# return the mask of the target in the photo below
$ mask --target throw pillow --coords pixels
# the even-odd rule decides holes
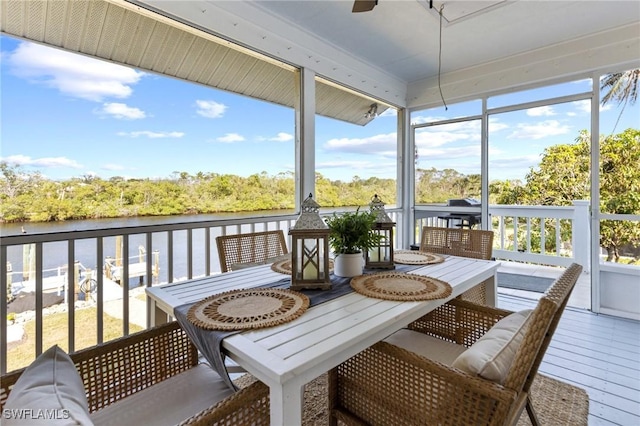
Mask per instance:
[[[524,310],[509,315],[496,323],[491,329],[464,352],[457,357],[452,366],[472,374],[478,375],[486,379],[503,384],[526,331],[531,310]]]
[[[84,385],[72,360],[62,349],[55,345],[39,356],[21,375],[13,387],[4,407],[3,416],[3,425],[45,424],[50,425],[93,425],[89,417],[89,412]]]

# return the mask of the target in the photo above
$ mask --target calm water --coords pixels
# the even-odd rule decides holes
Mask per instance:
[[[70,231],[141,226],[159,224],[193,222],[255,216],[254,213],[238,213],[158,217],[144,217],[109,219],[98,219],[58,222],[45,222],[18,224],[1,224],[0,235],[5,236],[22,234],[22,227],[28,233],[48,233]],[[43,244],[43,267],[45,277],[58,275],[58,268],[66,266],[68,246],[66,242],[58,242]],[[174,231],[173,236],[174,279],[186,278],[188,274],[186,254],[187,250],[187,231]],[[97,263],[97,239],[76,240],[75,251],[75,258],[83,267],[95,270]],[[23,272],[29,269],[29,255],[22,247],[8,247],[8,259],[13,271],[12,282],[23,281]],[[206,267],[204,230],[193,230],[193,258],[192,267],[194,276],[203,275]],[[168,282],[167,269],[167,257],[168,247],[166,231],[153,234],[151,251],[158,251],[160,270],[158,282]],[[130,262],[137,263],[139,253],[147,250],[145,235],[132,235],[129,240]],[[116,238],[103,238],[103,253],[105,257],[116,257]],[[212,250],[211,269],[216,271],[219,267],[217,254]],[[211,229],[212,248],[215,246],[216,229]],[[290,214],[290,211],[269,212],[269,215]],[[139,278],[131,278],[130,285],[139,285]]]

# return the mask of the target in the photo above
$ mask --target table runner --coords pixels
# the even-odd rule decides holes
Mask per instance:
[[[236,333],[242,332],[242,330],[234,331],[206,330],[191,323],[187,318],[187,312],[194,303],[187,303],[174,308],[174,316],[194,344],[210,365],[223,379],[227,385],[234,390],[238,389],[230,378],[226,368],[225,361],[226,356],[222,350],[222,342],[224,338]],[[339,277],[331,274],[331,290],[297,290],[309,297],[311,307],[347,294],[354,291],[350,285],[351,277]],[[291,278],[287,276],[282,279],[269,284],[256,286],[263,288],[290,288]],[[396,265],[395,272],[408,272],[425,266],[423,265]],[[364,274],[378,273],[383,271],[365,269]]]

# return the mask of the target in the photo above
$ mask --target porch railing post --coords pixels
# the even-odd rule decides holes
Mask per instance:
[[[583,272],[590,272],[590,243],[591,239],[590,220],[590,202],[587,200],[574,200],[573,202],[574,208],[575,206],[572,230],[572,246],[574,258],[576,262],[583,266]]]

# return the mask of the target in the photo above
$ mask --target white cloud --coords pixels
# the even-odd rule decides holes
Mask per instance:
[[[470,136],[469,134],[443,131],[432,131],[416,132],[415,137],[415,144],[417,148],[436,147],[442,146],[446,144],[464,140],[469,140]]]
[[[376,175],[380,177],[390,170],[393,171],[396,167],[396,161],[381,162],[379,161],[337,160],[332,161],[327,161],[316,163],[316,170],[347,170],[351,173],[355,171],[365,171],[374,170],[376,171]],[[350,174],[348,180],[354,175]]]
[[[397,110],[394,108],[392,108],[390,107],[380,114],[379,117],[396,117],[397,115]]]
[[[510,139],[534,139],[532,140],[542,139],[551,136],[561,135],[570,133],[572,127],[565,125],[561,125],[559,121],[555,120],[547,120],[538,123],[530,124],[521,123],[517,125],[515,130],[507,137]]]
[[[48,168],[63,167],[69,167],[79,169],[83,167],[83,166],[74,160],[64,157],[52,157],[32,158],[28,156],[20,155],[11,156],[5,157],[1,160],[16,165]]]
[[[164,138],[180,138],[184,136],[185,132],[164,132],[142,131],[135,131],[131,132],[118,132],[117,135],[119,136],[136,138],[141,137],[146,137],[151,139]]]
[[[480,144],[471,145],[450,147],[436,147],[418,148],[418,159],[428,159],[430,162],[442,159],[449,160],[456,158],[480,157],[481,149]]]
[[[552,116],[556,115],[556,114],[552,106],[546,105],[548,106],[544,106],[527,109],[526,112],[527,115],[532,117],[547,116]]]
[[[196,100],[197,108],[197,114],[209,118],[219,118],[223,116],[225,111],[228,107],[225,105],[214,101],[200,100]]]
[[[498,120],[494,118],[490,118],[489,121],[488,130],[489,128],[489,134],[503,130],[509,128],[509,125]]]
[[[114,171],[120,171],[125,169],[125,167],[119,164],[106,164],[102,166],[101,169],[105,170]]]
[[[268,139],[269,141],[284,142],[292,141],[294,138],[294,136],[288,133],[284,132],[279,132],[276,136]]]
[[[230,143],[241,142],[245,140],[246,139],[242,136],[236,133],[228,133],[224,136],[216,138],[216,141],[226,143]]]
[[[105,103],[99,113],[112,116],[113,118],[130,120],[141,119],[146,118],[146,113],[138,108],[130,107],[123,103]]]
[[[446,117],[430,116],[414,116],[411,122],[412,125],[423,124],[433,122],[435,122],[446,119]]]
[[[591,111],[591,100],[581,100],[572,102],[578,112],[589,114]],[[611,110],[614,106],[610,103],[604,105],[600,104],[599,109],[600,112]],[[573,116],[578,115],[569,113],[568,115],[572,115]]]
[[[144,73],[119,65],[73,53],[28,42],[21,42],[15,50],[6,56],[13,74],[37,84],[41,84],[57,90],[66,95],[98,102],[108,97],[123,98],[129,97],[132,92],[131,86],[137,83],[142,77]]]
[[[348,160],[341,161],[336,160],[332,161],[327,161],[316,164],[316,167],[320,169],[350,168],[360,169],[371,168],[375,167],[375,163],[368,161],[346,161]]]
[[[416,147],[420,148],[439,147],[451,143],[465,141],[478,141],[479,146],[481,128],[479,120],[473,120],[440,125],[422,128],[417,131],[415,137],[415,141]]]
[[[522,170],[527,170],[533,167],[536,167],[540,162],[540,155],[536,154],[532,154],[526,155],[504,158],[495,158],[489,161],[489,169],[512,169],[522,173]]]
[[[337,138],[331,139],[324,144],[324,149],[331,151],[355,153],[362,154],[378,154],[389,155],[390,151],[395,157],[397,141],[396,138],[396,133],[387,133],[364,138]]]
[[[581,101],[576,101],[572,102],[573,106],[575,106],[576,110],[580,112],[586,113],[590,113],[591,109],[591,101],[589,100],[579,100]]]

